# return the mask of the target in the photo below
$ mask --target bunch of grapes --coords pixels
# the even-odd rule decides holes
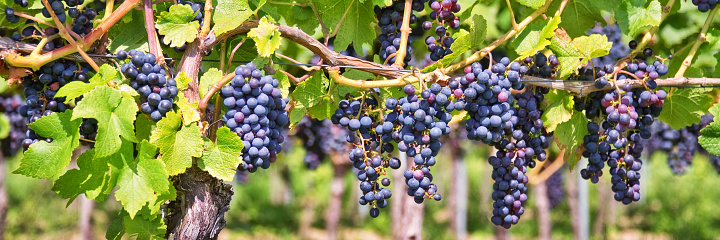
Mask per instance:
[[[718,3],[718,0],[691,0],[692,4],[698,7],[698,10],[701,12],[706,12],[716,7]]]
[[[705,150],[698,144],[698,139],[701,129],[713,122],[713,115],[708,114],[701,117],[700,123],[677,130],[672,129],[668,124],[661,122],[655,122],[650,129],[654,135],[659,135],[659,138],[653,138],[643,141],[646,151],[652,153],[659,150],[668,154],[668,164],[674,174],[683,174],[688,166],[692,165],[692,159],[696,152]]]
[[[487,144],[493,144],[499,142],[507,131],[511,132],[517,122],[516,110],[513,105],[514,101],[510,88],[518,90],[523,88],[520,78],[521,76],[517,69],[512,68],[506,73],[506,66],[510,64],[509,59],[503,58],[500,62],[487,69],[483,70],[480,63],[474,63],[465,68],[466,75],[458,80],[452,80],[447,84],[452,91],[451,97],[456,101],[446,107],[447,111],[458,110],[466,110],[470,118],[465,124],[468,139],[480,141]]]
[[[441,146],[439,138],[450,133],[449,122],[453,117],[446,109],[451,103],[447,99],[451,91],[448,87],[442,87],[435,82],[430,88],[421,91],[420,96],[416,95],[416,88],[412,85],[406,85],[403,89],[407,96],[399,99],[389,98],[385,101],[385,106],[390,112],[385,117],[385,122],[376,131],[380,134],[384,134],[398,142],[398,149],[413,159],[415,165],[404,173],[405,180],[409,188],[407,194],[415,199],[415,203],[421,203],[427,198],[432,198],[439,201],[442,197],[437,192],[437,186],[431,183],[433,178],[429,168],[436,164],[436,157]]]
[[[358,200],[361,205],[371,204],[370,216],[375,217],[379,216],[379,208],[385,208],[388,204],[387,200],[392,196],[392,191],[386,187],[390,185],[390,178],[380,178],[389,168],[398,169],[401,164],[398,158],[392,157],[388,154],[395,149],[388,147],[387,137],[383,137],[375,130],[384,128],[385,124],[381,124],[380,116],[375,110],[381,109],[378,99],[373,96],[363,96],[356,98],[351,95],[347,95],[345,100],[341,100],[338,104],[338,108],[331,117],[331,121],[348,129],[350,133],[346,140],[354,146],[349,152],[349,156],[354,168],[358,170],[357,177],[360,182],[360,188],[363,194]]]
[[[295,136],[299,138],[303,143],[304,147],[307,151],[304,160],[305,164],[308,169],[316,169],[322,162],[326,155],[337,153],[345,153],[347,150],[346,139],[348,135],[347,130],[333,124],[327,119],[321,120],[317,120],[306,116],[301,121],[297,123]]]
[[[546,185],[548,199],[549,199],[550,208],[553,209],[563,201],[565,197],[565,194],[563,186],[564,185],[564,181],[562,173],[562,170],[559,170],[554,173],[546,180],[544,184]]]
[[[559,65],[559,60],[555,55],[545,56],[543,53],[537,52],[534,57],[528,57],[523,60],[522,64],[516,62],[510,63],[510,70],[519,72],[521,76],[532,76],[541,78],[552,79],[556,77],[556,73],[558,69]],[[504,57],[500,62],[507,62],[510,60]]]
[[[405,1],[393,1],[393,5],[383,8],[376,8],[375,11],[381,31],[381,34],[377,37],[381,45],[381,49],[379,54],[381,59],[385,62],[389,57],[388,64],[392,65],[396,59],[395,54],[400,50],[401,38],[401,29],[403,21],[407,20],[410,24],[414,24],[417,20],[417,17],[411,13],[409,19],[403,19],[405,6]],[[412,51],[411,46],[413,39],[408,35],[408,39],[405,56],[403,60],[406,65],[412,58]],[[424,2],[428,0],[414,0],[411,7],[412,11],[422,11],[424,8]]]
[[[459,12],[461,8],[457,0],[430,0],[428,4],[432,11],[429,16],[432,21],[426,21],[422,23],[422,29],[429,32],[436,23],[437,25],[434,29],[436,36],[429,36],[424,40],[427,45],[430,53],[430,59],[433,61],[437,61],[452,53],[450,48],[454,41],[447,30],[450,28],[459,30],[460,24],[459,18],[454,14]]]
[[[229,84],[222,88],[220,94],[224,105],[228,110],[223,116],[223,120],[226,126],[242,138],[244,147],[242,151],[243,164],[238,169],[244,171],[255,172],[260,168],[267,169],[276,159],[276,154],[282,150],[281,145],[284,140],[283,132],[289,121],[285,107],[287,103],[278,87],[279,81],[269,75],[265,75],[250,62],[246,65],[238,66],[235,70],[235,75]]]
[[[628,55],[631,49],[627,45],[623,43],[622,36],[622,32],[617,24],[609,24],[604,27],[603,28],[599,22],[595,26],[588,31],[588,35],[593,34],[598,34],[605,35],[612,44],[611,48],[608,55],[592,59],[594,66],[601,66],[610,65],[614,64],[616,60]]]
[[[25,138],[26,131],[28,130],[27,124],[25,118],[21,116],[18,110],[23,103],[23,101],[19,94],[14,94],[12,95],[8,95],[0,96],[0,104],[1,108],[0,111],[6,115],[9,121],[9,128],[10,126],[8,137],[2,140],[2,151],[5,156],[12,156],[22,147],[22,142]]]
[[[134,50],[127,52],[121,50],[116,55],[120,60],[124,60],[130,57],[130,61],[121,66],[121,71],[130,81],[130,86],[139,92],[141,102],[143,102],[140,107],[141,112],[149,115],[152,120],[157,122],[165,116],[167,112],[173,109],[174,98],[178,95],[178,90],[176,83],[171,74],[166,72],[162,65],[156,64],[157,58],[154,54],[150,53],[146,54],[140,51]]]
[[[24,88],[23,93],[26,99],[26,105],[21,106],[18,110],[19,114],[26,119],[27,124],[34,122],[40,118],[51,114],[54,112],[63,112],[69,108],[65,103],[65,97],[57,98],[55,96],[59,88],[72,81],[79,81],[88,82],[88,77],[89,69],[85,66],[78,67],[75,63],[63,60],[58,60],[48,63],[42,67],[31,76],[24,77],[21,84]],[[26,134],[26,139],[22,141],[23,148],[27,150],[31,144],[40,140],[51,142],[53,139],[40,137],[33,130],[28,130]]]

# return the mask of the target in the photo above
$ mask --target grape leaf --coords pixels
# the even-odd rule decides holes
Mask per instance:
[[[72,202],[75,198],[81,194],[85,194],[88,199],[103,201],[114,187],[116,185],[110,182],[111,177],[108,173],[110,169],[106,159],[99,158],[95,159],[95,150],[91,149],[81,154],[76,161],[78,165],[78,169],[72,169],[67,171],[54,182],[53,189],[60,197],[69,199],[68,204]],[[128,153],[121,150],[109,157],[120,157]],[[129,147],[129,156],[132,157],[132,151],[131,144],[124,144]]]
[[[582,151],[580,148],[583,142],[583,137],[588,134],[587,127],[588,120],[582,112],[575,112],[569,120],[560,124],[556,127],[554,136],[556,137],[558,146],[565,149],[564,159],[571,169],[575,166],[582,156]]]
[[[217,36],[226,32],[231,30],[239,26],[252,15],[253,12],[250,9],[247,0],[218,0],[213,13],[212,19],[215,24],[213,27],[213,30]]]
[[[129,11],[123,19],[126,17],[130,17],[128,22],[120,21],[108,30],[108,43],[109,41],[108,50],[113,53],[114,53],[120,50],[127,50],[134,49],[145,52],[149,52],[149,47],[147,37],[148,36],[145,28],[136,26],[144,26],[144,18],[141,16],[133,16],[133,12],[142,13],[139,11]]]
[[[571,1],[553,1],[546,12],[547,13],[554,13],[557,11],[561,4],[566,2],[566,5],[560,16],[562,20],[559,27],[563,29],[572,37],[577,37],[585,35],[588,29],[594,26],[598,22],[605,22],[601,10],[612,13],[619,4],[621,0],[605,0],[601,1],[593,0],[573,0]]]
[[[652,0],[649,5],[646,7],[647,0],[627,0],[629,1],[624,1],[619,5],[615,15],[618,24],[623,33],[625,33],[630,36],[636,36],[645,26],[659,26],[662,20],[662,7],[657,0]]]
[[[76,98],[85,94],[94,89],[95,87],[105,85],[109,82],[116,79],[121,79],[116,68],[109,64],[105,64],[100,66],[99,70],[94,76],[89,79],[88,83],[80,81],[73,81],[68,83],[59,89],[55,96],[58,97],[66,97],[66,102],[72,101]]]
[[[566,122],[572,117],[573,106],[573,98],[572,94],[566,91],[562,90],[553,90],[546,95],[544,100],[541,104],[544,111],[542,115],[542,119],[545,127],[548,132],[553,132],[559,124]]]
[[[311,0],[312,4],[316,7],[318,12],[329,32],[337,32],[334,42],[334,50],[338,52],[346,50],[351,44],[359,55],[364,55],[362,44],[372,44],[376,36],[374,27],[377,22],[375,18],[370,16],[374,16],[373,1],[341,0]],[[340,24],[336,30],[338,23]]]
[[[51,143],[42,140],[32,144],[29,149],[25,152],[19,167],[14,173],[36,178],[43,178],[54,179],[58,177],[69,163],[71,159],[73,150],[79,145],[79,127],[82,121],[79,119],[71,119],[73,113],[71,109],[61,113],[52,113],[51,115],[45,116],[28,125],[39,136],[54,139]]]
[[[257,49],[260,56],[265,57],[270,57],[280,46],[282,42],[281,41],[280,33],[278,30],[278,26],[268,21],[267,17],[263,17],[260,21],[257,27],[250,30],[247,35],[251,38],[256,42]]]
[[[515,0],[522,5],[529,7],[533,9],[537,9],[540,7],[544,5],[545,1],[543,0]]]
[[[289,119],[289,123],[290,129],[294,128],[295,124],[297,124],[306,114],[306,109],[301,102],[295,101],[290,102],[295,104],[288,114]]]
[[[557,29],[551,40],[550,48],[556,55],[560,63],[560,73],[558,74],[558,78],[563,79],[575,71],[585,62],[590,59],[607,55],[612,47],[612,42],[609,42],[605,35],[595,34],[588,36],[582,36],[571,40],[567,33],[561,29]]]
[[[8,117],[3,113],[0,113],[0,139],[4,139],[7,138],[10,132],[10,121]]]
[[[185,72],[180,72],[176,78],[175,79],[177,84],[177,88],[180,90],[184,90],[188,88],[189,82],[190,84],[193,80],[193,79],[187,76]]]
[[[293,99],[301,103],[306,108],[310,108],[316,105],[323,97],[327,92],[329,84],[329,80],[325,76],[323,72],[315,72],[312,76],[299,84],[295,89],[292,94]]]
[[[171,47],[179,47],[186,43],[189,43],[194,41],[198,33],[199,23],[198,21],[192,21],[196,14],[195,14],[190,6],[181,4],[177,4],[170,7],[169,11],[162,11],[155,24],[159,32],[159,34],[164,35],[163,42]]]
[[[333,100],[327,97],[324,97],[319,103],[314,106],[309,108],[308,112],[312,118],[319,119],[330,119],[330,117],[334,114],[336,107],[337,109],[337,104],[333,104]]]
[[[156,158],[157,152],[157,147],[145,141],[138,144],[138,154],[134,161],[126,161],[124,166],[120,171],[117,183],[119,187],[115,193],[116,199],[121,202],[131,218],[135,217],[136,213],[148,203],[153,203],[158,194],[168,191],[169,185],[168,175],[166,171],[163,162]]]
[[[189,103],[187,98],[184,97],[184,92],[178,92],[178,100],[176,103],[178,107],[182,117],[184,125],[188,125],[193,122],[197,122],[201,119],[200,114],[196,109],[198,109],[198,102]]]
[[[138,141],[147,140],[149,141],[151,132],[156,128],[156,123],[148,118],[146,115],[139,115],[136,120],[135,124],[136,132],[136,138]]]
[[[318,29],[319,23],[318,19],[307,0],[302,1],[292,0],[276,0],[264,5],[260,10],[263,12],[267,13],[275,19],[279,19],[283,18],[285,21],[287,26],[295,26],[299,28],[304,32],[311,36],[314,36],[317,29]],[[304,6],[298,5],[300,4],[304,4]]]
[[[216,68],[211,68],[203,74],[199,81],[199,92],[200,98],[203,98],[204,96],[212,86],[223,78],[223,74],[222,71],[221,71]]]
[[[151,219],[147,219],[142,217],[133,218],[132,216],[127,215],[123,217],[123,221],[124,229],[127,234],[131,236],[136,236],[135,240],[148,239],[164,239],[166,231],[166,226],[163,221],[161,217],[156,217]]]
[[[122,218],[120,218],[112,221],[112,222],[109,226],[104,237],[108,240],[122,240],[122,236],[125,234],[125,230],[123,226]]]
[[[236,170],[242,159],[241,155],[243,147],[242,139],[233,131],[226,127],[221,127],[216,131],[217,138],[215,142],[207,140],[205,143],[205,150],[202,157],[198,162],[198,166],[202,169],[207,171],[215,177],[225,181],[231,182],[235,176]]]
[[[168,112],[166,116],[158,122],[157,127],[152,133],[150,137],[150,142],[160,148],[161,158],[165,163],[167,172],[171,176],[185,172],[185,169],[192,166],[192,157],[202,157],[202,147],[203,143],[199,127],[195,124],[183,126],[181,117],[176,112]]]
[[[520,32],[512,42],[512,45],[518,54],[522,58],[529,56],[543,49],[552,43],[548,39],[552,37],[560,22],[560,18],[555,17],[540,21],[536,21],[532,23]]]
[[[487,22],[483,16],[478,14],[472,16],[472,22],[470,34],[471,38],[470,42],[472,43],[472,48],[477,49],[482,49],[484,45],[483,45],[487,32]]]
[[[86,118],[95,118],[98,122],[98,127],[95,148],[97,157],[103,157],[111,155],[120,149],[122,139],[133,142],[137,142],[135,136],[133,123],[138,109],[137,105],[133,99],[129,97],[122,97],[121,91],[105,86],[100,86],[85,94],[83,99],[76,107],[73,115],[73,119]]]
[[[700,131],[701,135],[698,139],[698,143],[705,149],[710,153],[716,155],[720,155],[720,121],[717,120],[712,123],[704,128]],[[720,104],[715,104],[712,108],[708,111],[715,116],[720,116]]]
[[[674,89],[668,92],[668,95],[663,105],[663,109],[658,119],[668,124],[674,129],[678,129],[689,126],[700,121],[701,116],[707,113],[714,99],[707,93],[712,89],[694,88],[688,88],[686,89]]]
[[[716,50],[720,50],[720,30],[716,29],[709,29],[707,33],[706,32],[706,36],[705,40],[710,44],[711,49]]]
[[[279,71],[278,71],[272,76],[278,80],[278,88],[281,92],[281,96],[289,96],[290,81],[287,75]]]

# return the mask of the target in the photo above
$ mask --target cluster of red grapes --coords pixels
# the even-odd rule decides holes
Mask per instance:
[[[432,29],[435,24],[437,25],[434,29],[436,36],[429,36],[424,40],[427,45],[430,53],[430,59],[433,61],[437,61],[452,53],[450,48],[454,41],[447,28],[458,29],[460,26],[459,18],[454,14],[459,12],[461,8],[457,0],[431,0],[427,3],[432,11],[429,16],[432,21],[426,21],[422,23],[422,29],[428,31]]]
[[[2,151],[5,156],[13,156],[22,147],[22,143],[25,139],[28,128],[25,118],[18,111],[24,102],[19,94],[14,94],[10,95],[6,95],[0,96],[0,112],[4,113],[8,119],[10,128],[7,138],[2,140]]]
[[[706,12],[716,7],[718,3],[718,0],[691,0],[692,4],[698,7],[698,10],[701,12]]]
[[[700,130],[713,122],[713,114],[708,114],[701,117],[700,123],[676,130],[671,128],[668,124],[660,122],[655,122],[650,128],[653,134],[659,137],[647,139],[643,141],[646,150],[650,153],[657,151],[662,151],[668,154],[667,163],[674,174],[683,174],[692,163],[692,159],[697,152],[706,152],[698,142],[698,138],[700,135]],[[718,156],[710,155],[711,160]]]
[[[342,128],[337,125],[331,123],[331,121],[326,119],[322,120],[313,119],[306,116],[295,126],[296,132],[294,136],[299,138],[303,143],[306,153],[304,160],[305,165],[309,169],[316,169],[322,162],[326,155],[346,153],[348,151],[346,141],[348,134],[348,130]]]
[[[173,108],[174,99],[177,95],[179,91],[176,84],[170,73],[167,72],[162,65],[156,63],[157,57],[151,53],[145,53],[135,50],[131,50],[127,52],[120,50],[116,55],[118,59],[123,60],[130,58],[130,61],[122,65],[120,70],[130,81],[130,86],[139,93],[141,102],[140,109],[142,113],[149,115],[152,120],[157,122],[165,116],[167,112],[171,111]]]
[[[393,5],[383,8],[376,8],[375,11],[381,31],[381,34],[377,37],[381,45],[381,49],[379,53],[380,57],[383,61],[387,61],[390,65],[394,63],[396,59],[395,54],[401,49],[401,28],[404,20],[409,21],[409,24],[413,24],[417,21],[417,17],[412,12],[409,19],[403,19],[403,17],[405,6],[405,1],[393,1]],[[406,65],[412,58],[412,50],[411,46],[413,39],[408,37],[405,56],[403,60]],[[413,0],[411,7],[412,11],[422,11],[424,8],[424,3],[428,0]]]

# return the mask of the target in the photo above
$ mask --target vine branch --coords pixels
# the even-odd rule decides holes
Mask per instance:
[[[404,64],[404,59],[406,55],[408,41],[408,37],[412,29],[409,27],[410,21],[410,17],[412,10],[412,0],[406,0],[404,5],[403,22],[400,30],[401,32],[401,40],[400,47],[397,51],[395,62],[393,66],[400,68],[403,68]]]
[[[706,34],[708,30],[710,25],[712,22],[714,17],[720,8],[714,8],[709,14],[703,26],[688,55],[684,60],[681,65],[676,74],[675,77],[682,77],[687,69],[689,68],[696,53],[700,46],[705,42]]]
[[[165,62],[165,60],[162,53],[162,49],[159,47],[158,40],[155,30],[153,11],[152,4],[152,0],[143,0],[143,6],[145,25],[146,30],[148,37],[148,44],[150,52],[156,56],[158,60],[159,65]]]

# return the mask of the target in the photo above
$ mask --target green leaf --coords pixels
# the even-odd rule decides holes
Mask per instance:
[[[306,109],[304,105],[300,102],[295,101],[295,105],[291,110],[288,115],[289,119],[289,125],[291,129],[301,120],[303,119],[306,114]]]
[[[546,20],[538,21],[532,23],[520,32],[512,42],[512,44],[518,54],[522,58],[529,56],[543,49],[551,43],[548,39],[552,37],[560,22],[560,18],[555,17]]]
[[[716,50],[720,50],[720,29],[709,29],[707,33],[706,32],[706,36],[705,40],[710,44],[711,49]]]
[[[546,12],[551,14],[556,12],[562,3],[566,2],[566,6],[562,12],[561,16],[562,21],[559,26],[567,32],[570,37],[577,37],[585,35],[590,28],[594,26],[598,22],[605,22],[602,11],[612,13],[619,4],[620,4],[621,0],[604,0],[600,1],[596,0],[573,0],[571,1],[553,1]]]
[[[715,70],[713,74],[713,77],[718,78],[720,78],[720,52],[719,52],[714,55],[713,55],[717,62],[716,67],[715,65]]]
[[[121,217],[112,221],[106,232],[105,238],[108,240],[122,240],[122,236],[125,234],[125,230],[123,226],[123,222]]]
[[[73,115],[73,119],[86,118],[95,118],[98,122],[98,127],[95,148],[97,157],[105,157],[118,151],[121,145],[121,138],[133,142],[137,142],[134,131],[134,123],[136,114],[138,110],[137,105],[133,99],[129,97],[123,97],[120,91],[106,86],[100,86],[84,95],[83,99],[76,107]]]
[[[329,80],[325,76],[323,72],[315,72],[313,76],[300,83],[295,89],[292,94],[293,99],[301,103],[306,108],[310,108],[314,106],[319,103],[327,92],[329,84]]]
[[[451,54],[447,55],[435,63],[423,69],[423,72],[430,72],[440,67],[450,65],[457,57],[461,55],[465,52],[471,49],[472,44],[471,39],[470,33],[465,30],[461,30],[452,36],[456,39],[450,48],[453,52]]]
[[[215,177],[225,181],[231,182],[235,175],[237,167],[242,161],[242,152],[243,146],[242,139],[233,131],[226,127],[222,127],[217,130],[217,137],[216,142],[206,141],[205,150],[202,157],[198,162],[198,166],[202,169],[207,171]]]
[[[39,136],[54,139],[51,143],[44,141],[34,142],[24,154],[19,167],[14,173],[36,178],[43,178],[54,179],[58,177],[69,163],[71,159],[73,150],[79,145],[79,127],[82,121],[78,119],[72,120],[72,109],[62,113],[54,113],[48,116],[45,116],[28,125]]]
[[[100,201],[104,200],[114,187],[115,183],[111,182],[111,177],[108,173],[110,169],[108,165],[107,159],[100,158],[96,158],[95,150],[91,149],[81,154],[76,161],[78,165],[78,169],[72,169],[67,171],[54,182],[53,189],[60,197],[70,199],[68,204],[81,194],[85,194],[88,199],[94,199]],[[130,151],[119,152],[109,157],[119,157],[128,156],[132,158],[132,144],[124,144],[131,147],[124,149]]]
[[[295,26],[299,28],[309,35],[314,36],[319,24],[318,19],[308,1],[284,0],[275,0],[261,7],[259,10],[268,14],[274,19],[284,19],[288,26]],[[298,3],[307,4],[303,6],[298,5]]]
[[[134,49],[145,52],[149,52],[149,49],[147,37],[147,33],[144,27],[136,27],[139,26],[144,26],[145,22],[141,11],[129,11],[123,19],[127,19],[125,17],[131,21],[126,22],[121,20],[108,30],[108,41],[109,43],[108,48],[111,53],[115,53],[120,50],[127,50]],[[140,15],[133,16],[134,13]]]
[[[314,106],[309,108],[308,112],[312,118],[323,120],[321,119],[330,119],[330,118],[334,113],[337,108],[337,104],[333,104],[333,103],[332,99],[325,97],[319,102],[319,103]]]
[[[278,26],[268,21],[267,17],[263,17],[260,21],[257,27],[250,30],[247,35],[251,38],[256,42],[257,49],[260,56],[266,57],[270,57],[280,46],[282,42],[281,41],[280,33],[278,30]]]
[[[137,240],[144,239],[163,239],[166,232],[166,226],[163,221],[161,217],[156,217],[152,219],[147,219],[140,217],[134,218],[131,216],[124,216],[123,221],[122,220],[126,232],[131,236],[135,236]]]
[[[170,183],[163,162],[156,158],[157,152],[157,147],[145,141],[138,144],[138,154],[135,161],[126,162],[124,168],[120,170],[120,174],[117,183],[119,187],[115,193],[116,199],[122,203],[130,218],[134,218],[136,213],[148,203],[153,203],[157,196],[156,195],[167,191]]]
[[[543,6],[545,1],[543,0],[515,0],[522,5],[529,7],[533,9],[537,9],[542,6]]]
[[[188,125],[193,122],[197,122],[201,120],[200,113],[195,109],[198,109],[198,102],[189,103],[187,98],[184,97],[184,92],[178,92],[178,100],[176,103],[182,116],[183,122],[184,125]]]
[[[136,134],[136,138],[138,141],[147,140],[149,141],[151,133],[156,127],[156,123],[148,118],[147,116],[143,115],[139,115],[136,120],[135,124]]]
[[[698,143],[705,149],[710,153],[716,155],[720,155],[720,121],[715,121],[704,128],[700,131],[701,135],[698,139]],[[716,104],[708,111],[715,116],[720,116],[720,104]]]
[[[175,79],[177,84],[177,88],[182,91],[183,90],[187,89],[189,84],[190,83],[194,80],[185,74],[185,72],[180,72],[176,78]]]
[[[472,43],[472,48],[477,49],[483,49],[483,43],[486,37],[487,31],[487,22],[482,15],[473,15],[472,18],[471,32],[470,33],[471,38],[470,42]]]
[[[10,125],[10,121],[8,117],[3,113],[0,113],[0,139],[5,139],[9,135],[11,126]]]
[[[544,111],[542,115],[542,119],[545,127],[548,132],[553,132],[559,124],[566,122],[572,117],[573,107],[572,109],[573,101],[573,95],[567,91],[561,90],[553,90],[546,95],[544,100],[541,104]]]
[[[587,126],[588,120],[582,112],[575,112],[569,120],[558,125],[555,131],[555,135],[558,141],[558,146],[565,149],[564,159],[571,169],[575,166],[582,156],[582,151],[580,148],[583,142],[583,137],[588,134]]]
[[[708,93],[710,89],[696,88],[689,88],[685,89],[673,89],[668,92],[668,95],[663,105],[663,109],[659,117],[661,121],[666,123],[674,129],[678,129],[689,126],[700,121],[700,117],[706,114],[712,103],[713,99]]]
[[[252,15],[247,0],[218,0],[214,10],[212,18],[214,24],[213,29],[216,35],[219,35],[226,32],[231,30],[239,26]]]
[[[558,74],[558,78],[563,79],[575,71],[585,62],[590,59],[607,55],[612,47],[612,42],[608,42],[606,35],[594,34],[587,36],[582,36],[571,40],[564,30],[559,29],[552,38],[550,48],[556,55],[560,61],[560,74]]]
[[[646,7],[647,0],[628,0],[622,2],[618,7],[615,16],[618,24],[623,33],[625,33],[630,36],[635,36],[640,33],[643,28],[647,26],[659,26],[662,20],[662,7],[657,0],[652,0],[649,5]]]
[[[200,98],[203,98],[204,96],[212,86],[223,78],[223,74],[222,71],[221,71],[216,68],[211,68],[203,74],[199,81],[199,90]]]
[[[203,142],[199,128],[196,124],[191,124],[187,126],[183,126],[181,117],[176,112],[168,112],[166,116],[158,122],[157,127],[152,133],[150,137],[150,142],[160,148],[161,158],[165,163],[167,172],[171,176],[185,172],[186,168],[192,167],[192,157],[202,157]]]
[[[99,70],[94,76],[89,79],[88,83],[80,81],[73,81],[68,83],[59,89],[57,93],[56,92],[56,97],[66,97],[66,102],[72,101],[76,98],[85,94],[94,89],[95,87],[105,85],[109,82],[116,79],[121,79],[116,68],[109,64],[105,64],[100,66]]]
[[[164,35],[163,42],[171,47],[179,47],[186,43],[189,43],[194,41],[198,33],[199,23],[198,21],[192,21],[196,15],[189,5],[177,4],[170,7],[169,11],[162,11],[156,22],[156,27],[161,35]]]
[[[282,97],[283,96],[289,96],[290,81],[288,77],[283,73],[279,71],[277,71],[273,76],[274,78],[278,80],[279,84],[278,85],[278,89],[280,89]]]
[[[357,53],[363,54],[362,44],[372,44],[376,37],[375,28],[376,22],[376,18],[368,16],[374,16],[374,6],[373,1],[341,0],[311,0],[312,4],[317,8],[318,12],[329,32],[337,32],[334,42],[334,50],[338,52],[346,50],[351,44]],[[341,24],[335,29],[339,22]]]

